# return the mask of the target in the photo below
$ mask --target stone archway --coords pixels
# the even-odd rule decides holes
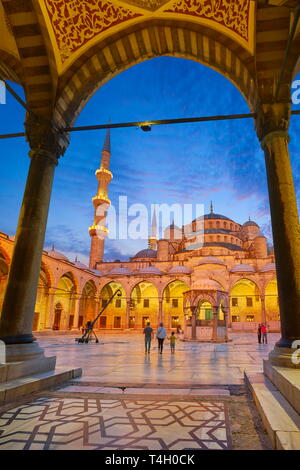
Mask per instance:
[[[119,329],[127,327],[127,308],[126,295],[125,290],[122,284],[118,281],[110,281],[101,288],[100,295],[100,311],[105,309],[101,315],[96,325],[96,327],[104,329]],[[115,297],[112,302],[108,304],[109,299],[113,296],[117,290],[121,290],[121,296]]]
[[[81,328],[88,321],[92,322],[95,318],[98,312],[96,311],[97,303],[96,295],[97,293],[97,289],[95,284],[93,280],[88,280],[85,284],[82,291],[79,302],[79,308],[78,327]]]
[[[184,300],[183,293],[188,290],[189,290],[189,286],[183,281],[175,279],[177,280],[170,281],[165,287],[162,294],[162,320],[164,324],[167,328],[179,329],[179,327],[183,328],[184,322],[184,306],[183,304]]]
[[[240,325],[242,329],[245,327],[249,329],[256,329],[256,323],[262,321],[262,309],[261,294],[258,286],[252,279],[240,278],[232,285],[230,292],[230,301],[231,321],[233,327]]]
[[[54,306],[54,318],[53,329],[61,329],[63,330],[72,329],[74,324],[75,312],[76,288],[77,284],[75,278],[71,272],[67,272],[62,275],[59,280],[56,287],[55,287],[53,304]],[[55,315],[57,315],[57,322],[55,319]],[[61,311],[59,315],[59,310]],[[59,304],[59,307],[56,306]]]
[[[139,281],[132,289],[130,297],[131,304],[130,313],[133,323],[132,327],[139,329],[144,328],[149,321],[152,327],[156,327],[160,321],[159,316],[159,300],[158,291],[156,287],[152,282],[148,281]]]
[[[53,12],[42,2],[17,2],[17,12],[9,2],[3,2],[7,21],[15,26],[16,18],[22,18],[18,34],[11,27],[10,38],[14,43],[23,80],[27,105],[38,115],[38,124],[35,116],[27,114],[26,133],[30,148],[31,162],[21,211],[24,216],[18,227],[13,257],[0,322],[1,338],[10,343],[33,343],[32,324],[36,292],[55,165],[68,146],[69,136],[61,127],[73,121],[95,89],[94,76],[109,80],[114,73],[118,73],[118,65],[130,66],[144,58],[160,55],[189,56],[188,48],[194,56],[228,76],[246,95],[256,113],[256,131],[265,153],[276,263],[281,320],[282,338],[277,346],[290,349],[294,339],[300,337],[300,271],[298,213],[288,149],[288,131],[290,116],[290,94],[291,80],[299,54],[292,54],[283,75],[283,81],[279,93],[275,94],[274,86],[284,59],[292,18],[287,2],[280,2],[282,6],[274,7],[276,22],[270,12],[269,5],[259,2],[255,11],[253,1],[243,2],[243,18],[239,21],[232,17],[230,8],[225,10],[229,23],[217,21],[223,4],[212,1],[210,19],[199,3],[185,1],[167,6],[161,1],[154,7],[141,8],[135,0],[131,0],[112,10],[112,3],[95,2],[104,9],[104,20],[98,21],[100,28],[93,32],[93,38],[86,37],[87,26],[85,20],[91,21],[90,12],[96,3],[84,0],[86,15],[67,15],[84,26],[80,28],[73,24],[83,42],[75,47],[57,36],[54,26],[64,32],[66,40],[69,26],[64,14],[58,22],[56,8],[65,8],[64,2],[52,2]],[[276,51],[276,60],[269,62],[264,50]],[[28,43],[26,33],[28,24],[34,31]],[[278,23],[282,31],[280,45],[276,39]],[[242,40],[239,28],[240,24],[248,36]],[[69,2],[68,8],[78,8],[78,2]],[[239,13],[240,2],[234,0]],[[149,32],[142,32],[147,23]],[[258,34],[266,29],[269,35]],[[107,22],[107,10],[112,20]],[[26,283],[24,279],[24,264],[26,268]],[[8,66],[13,70],[16,63]],[[199,40],[194,39],[199,32]],[[70,57],[73,52],[78,56]],[[255,26],[258,33],[254,35]]]

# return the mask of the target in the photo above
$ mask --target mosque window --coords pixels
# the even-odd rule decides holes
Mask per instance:
[[[117,308],[121,308],[121,299],[116,299],[115,306]]]
[[[149,308],[149,303],[150,305],[149,299],[144,299],[143,303],[143,307],[145,308]]]
[[[121,328],[121,317],[119,316],[115,316],[114,319],[114,328]]]
[[[238,298],[232,298],[232,306],[238,306]]]
[[[232,315],[232,322],[239,322],[240,320],[240,319],[239,315]]]
[[[106,299],[102,299],[102,308],[106,307],[107,306],[108,300]]]
[[[174,308],[178,308],[178,299],[172,299],[172,307]]]
[[[254,320],[254,315],[247,315],[246,317],[246,321],[249,322],[253,322]]]
[[[252,307],[253,305],[253,301],[252,297],[248,297],[246,298],[247,306],[248,307]]]

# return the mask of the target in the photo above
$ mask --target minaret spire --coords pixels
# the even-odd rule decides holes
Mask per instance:
[[[213,214],[213,204],[211,200],[210,205],[210,214]]]
[[[98,181],[98,187],[96,196],[92,199],[94,207],[94,221],[93,225],[89,227],[89,233],[91,237],[91,243],[89,267],[95,270],[97,262],[102,262],[104,251],[104,241],[108,233],[108,230],[106,226],[106,216],[110,205],[110,201],[108,197],[108,186],[113,176],[110,170],[110,158],[111,154],[110,135],[110,129],[107,130],[101,155],[100,167],[95,174]]]
[[[149,248],[156,250],[157,248],[157,227],[156,210],[154,205],[154,208],[152,218],[151,237],[149,237]]]

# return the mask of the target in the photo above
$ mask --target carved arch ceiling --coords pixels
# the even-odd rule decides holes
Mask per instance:
[[[68,67],[78,57],[98,41],[104,39],[128,26],[149,19],[169,20],[176,19],[191,22],[215,29],[219,33],[227,35],[252,54],[254,49],[254,30],[255,2],[251,0],[110,0],[39,0],[40,5],[53,48],[59,74],[63,73]]]

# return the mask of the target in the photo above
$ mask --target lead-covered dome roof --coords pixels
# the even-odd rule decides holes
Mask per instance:
[[[138,252],[133,258],[156,258],[157,256],[157,252],[154,250],[150,248],[146,248],[148,249],[144,249]]]

